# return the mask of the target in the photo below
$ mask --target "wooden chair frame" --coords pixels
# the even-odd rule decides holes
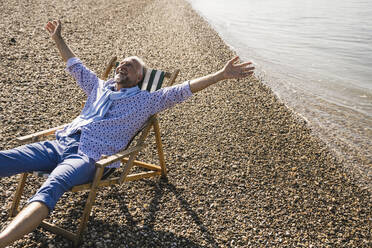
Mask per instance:
[[[72,241],[75,247],[82,241],[82,235],[84,230],[87,225],[91,210],[94,204],[98,188],[122,183],[157,176],[166,176],[167,173],[166,168],[159,124],[157,115],[152,115],[138,135],[140,135],[135,146],[131,146],[130,148],[124,149],[116,154],[102,158],[96,162],[96,170],[93,182],[75,186],[69,190],[75,192],[86,190],[90,190],[79,225],[76,233],[67,230],[50,223],[43,221],[40,226],[52,232],[63,236]],[[145,146],[145,141],[151,129],[152,126],[154,130],[157,150],[160,166],[139,161],[135,159],[138,154]],[[60,126],[25,136],[16,138],[20,144],[24,144],[32,142],[36,142],[47,136],[53,135],[57,130],[61,129],[68,124]],[[24,188],[28,173],[22,173],[20,177],[13,201],[10,207],[10,216],[13,217],[17,214],[20,200]],[[105,167],[116,161],[121,161],[124,166],[120,177],[110,178],[101,180]],[[117,57],[113,57],[108,64],[101,77],[106,80],[111,70],[115,65]],[[165,72],[165,78],[169,79],[168,85],[173,85],[180,70],[176,70],[172,73]],[[133,174],[128,174],[134,165],[147,169],[149,171]]]

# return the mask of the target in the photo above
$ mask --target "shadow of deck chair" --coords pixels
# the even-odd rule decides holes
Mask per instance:
[[[127,148],[113,155],[104,157],[96,162],[96,172],[93,181],[89,183],[75,186],[69,190],[75,192],[86,190],[90,190],[79,225],[76,233],[67,230],[50,223],[43,221],[40,226],[52,232],[63,236],[72,241],[75,247],[81,242],[83,232],[87,224],[91,210],[95,201],[96,193],[98,188],[113,185],[121,184],[125,182],[158,176],[166,176],[166,169],[159,125],[159,122],[155,114],[149,118],[140,131],[136,135],[136,144],[128,145]],[[142,90],[147,90],[151,92],[161,88],[164,78],[168,78],[168,86],[173,85],[180,70],[176,70],[172,73],[151,69],[147,69],[144,79],[139,85]],[[153,126],[157,150],[160,166],[140,161],[135,159],[138,154],[145,146],[144,142]],[[20,144],[24,144],[32,142],[36,142],[51,135],[68,124],[60,126],[18,138],[16,139]],[[13,201],[10,208],[10,216],[13,217],[18,213],[18,208],[22,193],[24,188],[28,173],[22,173],[20,177]],[[122,171],[120,177],[103,179],[104,168],[112,163],[117,161],[121,161]],[[110,61],[102,75],[102,79],[106,80],[110,72],[117,62],[115,57]],[[134,165],[144,168],[146,171],[138,173],[128,174]],[[41,177],[47,177],[47,172],[34,172],[33,175]]]

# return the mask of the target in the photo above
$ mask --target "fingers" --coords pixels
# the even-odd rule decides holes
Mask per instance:
[[[242,68],[240,67],[245,67],[252,64],[252,62],[245,62],[240,64],[234,65],[237,67]]]
[[[54,21],[47,21],[49,22],[45,25],[47,26],[51,28],[51,27],[55,27],[55,25]]]
[[[47,22],[46,27],[52,28],[56,28],[56,27],[61,25],[61,24],[60,20],[54,20],[52,21],[48,21],[48,24]]]
[[[239,56],[236,56],[227,63],[233,65],[233,66],[238,68],[245,67],[252,64],[252,62],[250,61],[238,64],[235,63],[239,60]]]
[[[48,22],[45,27],[45,28],[49,33],[50,35],[59,34],[60,34],[61,30],[61,21],[59,20],[54,20],[52,21],[48,21]]]
[[[46,25],[45,28],[48,32],[52,33],[53,32],[55,28],[52,22],[49,21]]]
[[[55,20],[54,19],[53,24],[55,28],[56,31],[59,27],[59,23]]]
[[[46,27],[49,27],[53,25],[50,21],[46,24]]]
[[[238,63],[239,58],[240,57],[236,56],[235,57],[228,61],[224,68],[224,72],[225,78],[242,78],[250,76],[255,73],[254,72],[255,68],[252,63],[251,61],[240,63]]]
[[[237,72],[237,78],[242,78],[246,77],[251,76],[254,72],[255,67],[251,66],[252,67],[241,67],[237,68],[236,74]],[[246,66],[252,63],[248,62],[245,62],[247,63],[242,63]]]
[[[235,57],[228,62],[228,64],[234,64],[239,58],[239,56],[237,56]]]
[[[251,71],[255,69],[255,67],[244,67],[246,68],[242,68],[243,73],[244,72]]]

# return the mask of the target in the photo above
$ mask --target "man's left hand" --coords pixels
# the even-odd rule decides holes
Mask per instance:
[[[240,57],[236,56],[227,63],[222,70],[223,75],[224,79],[235,79],[247,77],[252,75],[254,72],[255,67],[249,65],[252,65],[252,62],[250,62],[238,63],[239,58]]]

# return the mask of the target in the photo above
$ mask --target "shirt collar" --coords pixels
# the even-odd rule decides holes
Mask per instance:
[[[140,91],[139,87],[137,85],[129,88],[122,88],[118,91],[122,92],[126,92],[126,93],[131,95],[132,94],[138,92],[136,91]],[[108,86],[109,89],[115,92],[116,92],[115,85],[116,84],[112,84]]]
[[[136,86],[129,88],[122,88],[121,87],[120,92],[125,92],[129,95],[131,95],[141,90],[139,88],[136,84]]]

